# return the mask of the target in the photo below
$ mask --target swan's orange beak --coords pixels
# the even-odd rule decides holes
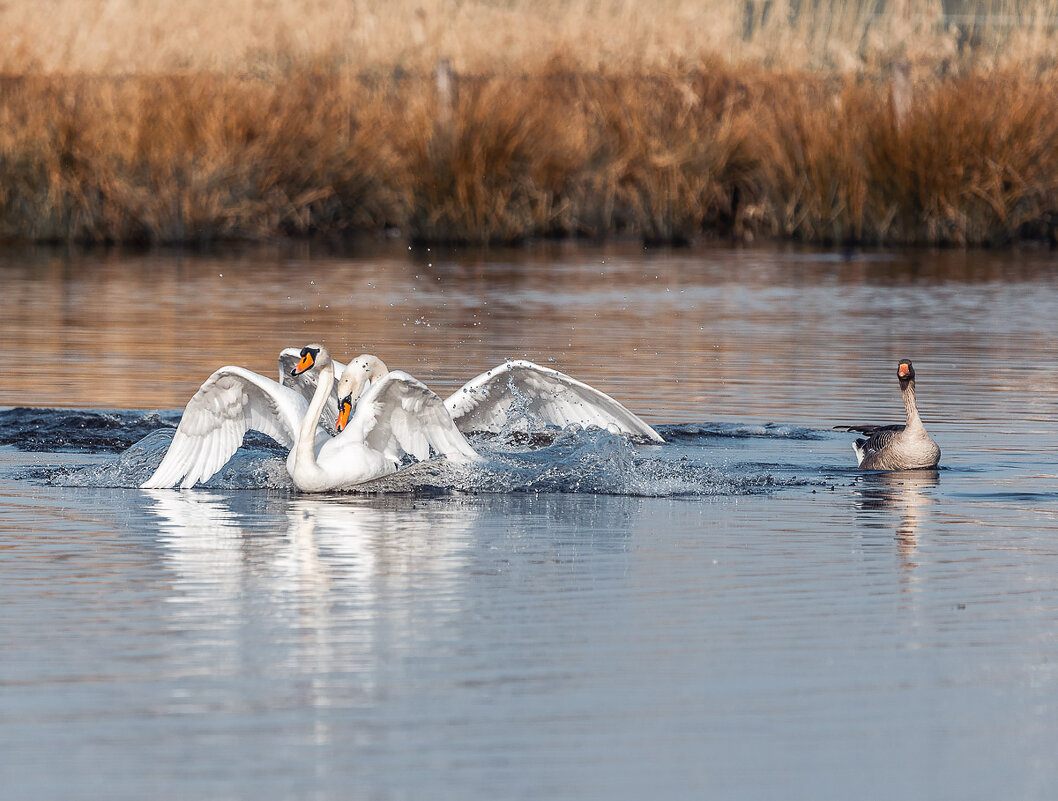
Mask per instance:
[[[352,408],[351,398],[347,397],[339,402],[339,411],[336,424],[336,431],[340,433],[345,429],[348,424],[350,415]]]
[[[297,376],[312,368],[314,364],[315,358],[311,352],[306,351],[302,353],[301,357],[298,363],[291,372],[291,376]]]
[[[910,365],[906,363],[900,363],[898,367],[898,377],[902,379],[909,377],[910,373]]]

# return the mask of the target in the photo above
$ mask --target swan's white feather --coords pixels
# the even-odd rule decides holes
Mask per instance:
[[[361,442],[397,461],[406,453],[421,461],[430,457],[430,447],[439,454],[455,461],[475,460],[479,457],[456,427],[440,398],[422,383],[403,371],[392,371],[371,385],[357,403],[355,411],[345,431],[336,438],[336,445],[345,439]]]
[[[441,400],[421,383],[404,372],[391,373],[369,386],[342,436],[331,439],[319,425],[320,415],[333,393],[334,379],[329,355],[323,348],[316,362],[322,367],[311,402],[296,390],[240,367],[224,367],[214,373],[189,400],[170,447],[155,473],[141,486],[145,488],[190,487],[213,476],[235,453],[248,430],[257,429],[291,450],[287,465],[296,486],[306,491],[323,491],[350,487],[397,470],[405,454],[428,460],[431,450],[456,461],[468,461],[480,458],[455,426]],[[280,362],[291,355],[285,351]]]
[[[526,360],[510,360],[471,380],[445,400],[445,406],[461,432],[482,431],[499,433],[507,423],[517,398],[521,397],[527,411],[541,423],[563,427],[572,424],[597,426],[626,433],[655,442],[665,441],[656,431],[615,399],[596,389],[554,369],[543,367]]]
[[[299,393],[252,371],[237,366],[226,366],[215,371],[203,384],[187,404],[172,442],[160,465],[151,477],[140,486],[147,488],[165,488],[180,484],[184,489],[209,479],[227,462],[240,446],[247,431],[256,430],[272,438],[285,448],[291,448],[309,404]]]

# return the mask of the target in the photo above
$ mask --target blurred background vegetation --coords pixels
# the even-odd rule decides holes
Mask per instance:
[[[767,0],[506,0],[366,0],[340,3],[315,0],[8,0],[0,15],[0,238],[100,242],[198,242],[216,239],[366,233],[428,241],[513,242],[540,236],[638,237],[648,241],[681,242],[710,238],[792,238],[816,242],[898,244],[1005,244],[1028,239],[1054,242],[1058,196],[1058,0],[863,2]]]

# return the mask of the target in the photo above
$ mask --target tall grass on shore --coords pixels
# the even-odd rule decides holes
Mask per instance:
[[[167,242],[387,230],[429,241],[514,241],[537,236],[635,236],[654,241],[684,241],[704,237],[782,237],[831,242],[980,244],[1053,237],[1058,200],[1058,70],[1047,2],[1004,6],[1011,24],[945,23],[939,5],[928,13],[873,13],[878,5],[834,4],[830,14],[807,15],[801,3],[706,3],[714,23],[695,40],[701,4],[670,0],[657,18],[626,2],[531,2],[338,5],[294,25],[295,0],[247,26],[176,25],[170,36],[146,24],[157,50],[106,48],[59,25],[53,41],[45,39],[27,16],[0,66],[0,239]],[[252,14],[241,2],[192,4],[207,22],[221,12]],[[498,58],[495,42],[473,46],[485,19],[507,47]],[[604,41],[607,32],[628,51],[620,55]],[[542,25],[548,7],[562,24]],[[17,3],[0,11],[9,24]]]

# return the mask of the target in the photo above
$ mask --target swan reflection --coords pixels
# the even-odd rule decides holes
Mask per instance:
[[[460,554],[477,513],[475,507],[455,499],[410,499],[405,496],[290,497],[243,493],[180,492],[149,490],[143,493],[152,499],[148,511],[158,519],[159,538],[166,566],[200,590],[238,572],[269,576],[277,589],[354,579],[364,589],[378,584],[381,577],[391,584],[395,577],[414,573],[418,582],[425,576],[445,584],[460,572],[465,560]]]
[[[271,496],[261,494],[152,491],[149,511],[157,520],[161,563],[170,573],[168,625],[173,633],[174,662],[191,671],[222,675],[250,662],[299,675],[346,674],[350,679],[333,685],[305,682],[300,703],[324,706],[339,703],[361,703],[376,688],[379,670],[418,652],[423,638],[460,616],[470,536],[478,510],[458,499],[416,499],[405,496],[343,498]]]

